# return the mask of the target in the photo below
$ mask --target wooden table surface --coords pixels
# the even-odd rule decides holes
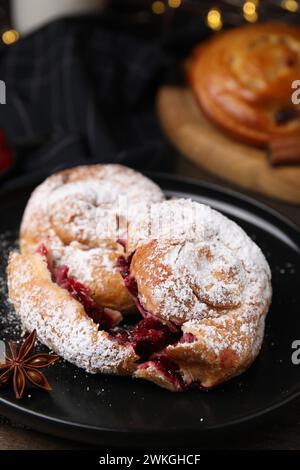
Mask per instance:
[[[295,401],[278,416],[269,418],[267,421],[258,423],[255,429],[239,431],[238,435],[230,434],[204,443],[202,442],[200,447],[230,449],[300,449],[300,400]],[[4,418],[0,418],[0,450],[60,450],[87,449],[88,445],[80,444],[49,436],[26,429],[15,423],[11,423]],[[220,183],[221,181],[206,174],[182,158],[178,157],[176,169],[176,174]],[[300,225],[300,206],[295,206],[279,202],[280,201],[270,200],[251,194],[251,195],[275,208],[292,219]]]

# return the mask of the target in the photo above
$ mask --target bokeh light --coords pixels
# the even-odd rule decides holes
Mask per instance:
[[[249,1],[246,1],[243,6],[243,14],[246,21],[253,23],[257,21],[258,17],[257,10],[256,10],[258,2],[253,0]]]
[[[152,9],[153,13],[158,14],[163,14],[165,12],[166,8],[164,2],[160,1],[154,1],[152,4]]]
[[[19,32],[13,29],[12,29],[4,32],[3,32],[2,36],[2,40],[6,45],[10,45],[14,43],[18,40],[20,36]]]
[[[281,4],[282,8],[283,8],[291,12],[296,12],[298,10],[299,6],[298,2],[295,0],[282,0]]]
[[[169,7],[174,8],[179,8],[181,6],[182,0],[168,0],[168,3]]]
[[[213,8],[211,9],[210,9],[207,15],[207,25],[212,29],[216,31],[220,30],[222,27],[223,26],[221,12],[218,8]]]

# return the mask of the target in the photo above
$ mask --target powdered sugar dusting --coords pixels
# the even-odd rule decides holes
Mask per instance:
[[[117,272],[116,265],[116,250],[109,250],[109,247],[103,246],[89,249],[85,246],[72,241],[69,246],[59,245],[61,246],[54,245],[52,248],[52,253],[57,265],[61,265],[66,264],[69,268],[69,275],[78,279],[87,286],[95,281],[95,272],[100,269],[107,272],[115,273]],[[98,284],[101,284],[101,278],[97,279]]]
[[[257,329],[263,330],[264,320],[271,300],[271,274],[267,261],[259,248],[238,225],[216,211],[207,206],[187,200],[171,200],[152,206],[152,214],[156,218],[153,226],[150,213],[147,219],[137,221],[131,224],[129,245],[138,249],[132,263],[132,274],[136,277],[142,305],[166,321],[172,321],[182,326],[183,331],[194,334],[216,358],[220,352],[228,347],[240,355],[253,353],[258,347],[258,336],[262,341],[262,334],[257,335]],[[143,247],[149,247],[148,242],[152,245],[143,258]],[[169,221],[171,228],[161,221]],[[193,343],[186,348],[194,348]],[[174,214],[174,224],[171,223]],[[142,256],[142,262],[137,261]]]
[[[36,213],[48,233],[50,227],[60,238],[68,243],[74,241],[86,243],[90,246],[97,246],[104,240],[110,238],[115,241],[120,235],[119,228],[127,230],[127,222],[142,214],[150,204],[161,201],[165,198],[157,185],[139,173],[119,165],[95,165],[88,167],[78,167],[51,176],[34,191],[25,212],[21,231],[28,235]]]
[[[121,346],[116,342],[110,339],[109,335],[103,331],[98,331],[97,325],[86,315],[82,306],[70,296],[66,290],[60,288],[52,282],[45,262],[40,255],[24,256],[14,253],[10,257],[8,282],[11,297],[14,302],[24,327],[29,331],[36,329],[41,342],[69,361],[91,373],[101,372],[106,373],[130,373],[136,357],[132,348],[128,346]]]
[[[34,252],[36,248],[41,242],[45,243],[48,249],[53,255],[57,265],[67,265],[70,269],[70,275],[94,290],[97,283],[97,299],[105,297],[105,283],[102,287],[101,277],[107,279],[111,274],[117,283],[118,275],[115,265],[117,258],[122,251],[116,242],[118,238],[122,238],[127,229],[128,222],[144,212],[151,203],[162,201],[164,197],[162,192],[158,186],[150,180],[139,173],[120,165],[95,165],[78,167],[58,173],[50,177],[33,192],[25,211],[21,227],[21,251],[25,253]],[[119,282],[115,289],[124,289],[122,295],[125,300],[126,292],[119,277]],[[128,307],[130,301],[129,296],[124,302],[124,310]]]
[[[174,200],[154,204],[138,210],[133,219],[120,210],[118,224],[122,218],[130,221],[127,250],[136,250],[131,263],[131,273],[137,282],[139,301],[148,312],[170,325],[175,322],[185,334],[178,343],[170,343],[164,351],[178,362],[188,380],[196,380],[208,387],[243,371],[258,354],[263,339],[264,323],[271,299],[271,276],[268,264],[260,249],[239,226],[208,206],[187,200]],[[81,305],[51,281],[45,262],[39,255],[23,256],[13,253],[10,265],[10,291],[24,326],[30,330],[36,328],[41,341],[70,361],[90,372],[130,374],[137,368],[136,356],[132,347],[114,341],[106,332],[100,331],[83,310]],[[49,195],[50,206],[33,197],[33,204],[51,215],[46,221],[48,238],[55,260],[70,267],[70,273],[86,284],[94,280],[94,272],[91,268],[96,258],[103,271],[113,272],[115,268],[113,260],[118,248],[109,242],[100,244],[94,229],[95,215],[100,204],[101,218],[108,209],[108,192],[104,191],[100,202],[92,182],[83,203],[77,192],[84,191],[75,174],[69,174],[71,188],[58,197],[59,185],[48,182],[54,195]],[[32,216],[31,230],[36,222],[35,211],[31,209],[25,216],[24,221]],[[59,204],[69,199],[67,211],[58,212]],[[67,186],[65,178],[62,186]]]

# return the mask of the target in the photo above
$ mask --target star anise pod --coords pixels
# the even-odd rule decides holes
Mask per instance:
[[[36,331],[34,330],[24,341],[20,348],[18,348],[15,342],[11,341],[8,342],[9,350],[6,356],[6,363],[0,363],[0,385],[3,385],[7,383],[12,376],[13,380],[13,386],[17,400],[23,397],[26,385],[26,381],[41,389],[48,391],[52,389],[48,381],[44,375],[39,369],[46,367],[58,360],[59,357],[55,355],[43,354],[33,354],[36,340]]]

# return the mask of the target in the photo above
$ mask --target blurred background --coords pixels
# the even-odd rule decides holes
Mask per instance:
[[[220,183],[231,188],[236,186],[207,172],[184,157],[170,143],[163,133],[158,122],[155,101],[159,87],[165,84],[183,84],[180,64],[190,49],[202,39],[227,28],[264,21],[277,20],[300,24],[300,1],[292,0],[228,0],[224,1],[194,0],[0,0],[0,79],[6,82],[8,104],[0,106],[0,188],[11,191],[34,186],[51,173],[73,165],[100,162],[118,162],[143,170],[163,171]],[[38,437],[22,430],[4,429],[0,419],[0,440],[10,448],[31,448]],[[244,190],[279,210],[300,224],[300,206],[269,198],[248,190]],[[292,427],[285,440],[283,429],[279,425],[270,436],[270,443],[278,434],[283,443],[294,441],[294,448],[299,447],[298,429]],[[49,438],[41,439],[40,448],[54,447]],[[260,433],[253,433],[253,439],[261,440]],[[56,446],[64,446],[56,441]]]
[[[155,96],[160,85],[180,82],[180,63],[194,45],[202,39],[223,29],[262,21],[277,20],[300,24],[300,6],[298,0],[226,0],[220,1],[198,0],[0,0],[0,79],[5,81],[7,89],[7,105],[0,108],[0,186],[11,188],[37,182],[50,173],[75,164],[116,161],[144,170],[175,171],[181,174],[203,175],[198,168],[192,168],[170,144],[160,129],[155,110]]]
[[[186,25],[198,24],[198,28],[205,23],[213,30],[219,30],[226,26],[238,25],[244,22],[253,23],[260,20],[274,19],[298,21],[300,13],[298,0],[227,0],[221,1],[199,0],[71,0],[0,0],[0,12],[1,36],[4,44],[10,44],[18,40],[21,34],[25,34],[56,18],[66,15],[79,14],[85,12],[104,10],[122,24],[147,26],[147,32],[155,34]]]

